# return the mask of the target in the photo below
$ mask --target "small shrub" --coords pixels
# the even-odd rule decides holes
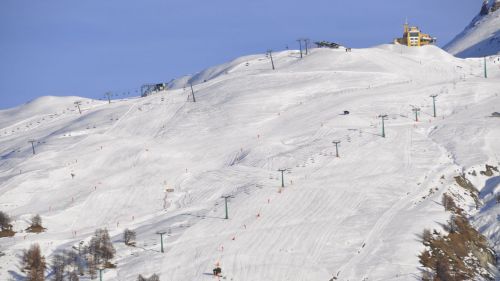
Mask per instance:
[[[135,246],[136,234],[134,231],[127,229],[125,229],[124,234],[124,239],[125,245],[130,246]]]
[[[31,218],[31,223],[30,227],[27,228],[26,231],[34,233],[39,233],[45,231],[45,229],[42,225],[42,219],[38,213]]]
[[[11,218],[5,213],[1,211],[0,212],[0,230],[4,231],[5,230],[10,230],[12,227],[11,222]]]
[[[442,204],[444,207],[446,211],[452,211],[452,212],[456,210],[456,205],[452,197],[449,195],[445,193],[442,197]]]
[[[35,214],[37,215],[33,216],[31,220],[32,222],[31,226],[35,227],[42,226],[42,220],[39,214]]]
[[[0,212],[0,238],[5,237],[10,237],[15,235],[15,232],[12,230],[11,219],[7,214],[1,211]]]
[[[159,276],[155,274],[153,274],[149,279],[148,281],[160,281]]]
[[[432,235],[429,229],[424,229],[422,236],[422,240],[424,245],[428,246],[432,240]]]
[[[147,278],[146,278],[141,275],[138,276],[137,281],[160,281],[159,276],[157,274],[153,274],[151,277]]]

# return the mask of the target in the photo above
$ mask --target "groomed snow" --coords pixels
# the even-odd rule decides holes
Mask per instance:
[[[7,255],[0,257],[0,281],[19,274],[17,254],[34,242],[39,243],[47,258],[56,250],[67,249],[90,237],[96,228],[108,227],[117,248],[117,270],[106,270],[103,279],[107,281],[135,280],[138,275],[160,274],[161,280],[215,280],[210,274],[215,263],[220,262],[226,280],[328,280],[336,275],[339,280],[417,280],[420,273],[418,255],[423,249],[419,236],[424,228],[438,228],[448,217],[440,203],[441,195],[463,169],[487,163],[498,165],[499,159],[500,118],[487,117],[493,112],[500,111],[500,69],[491,67],[488,80],[483,78],[482,60],[460,60],[433,46],[412,49],[401,46],[383,45],[376,48],[345,50],[315,49],[301,61],[296,50],[274,53],[276,71],[270,70],[270,62],[263,54],[241,58],[203,72],[191,79],[196,93],[196,103],[186,101],[191,89],[178,88],[147,97],[106,102],[73,97],[45,97],[16,108],[0,111],[0,209],[14,217],[14,230],[22,232],[33,214],[39,213],[48,232],[40,234],[19,233],[13,238],[0,238],[0,250]],[[137,231],[138,248],[125,247],[121,241],[125,227]],[[388,114],[385,139],[381,137],[380,114]],[[159,231],[167,231],[164,253],[159,253]],[[229,219],[225,221],[223,195],[233,195],[229,202]],[[437,94],[438,118],[432,118],[432,94]],[[281,190],[280,168],[290,168],[285,174],[285,188]],[[412,106],[421,108],[419,122],[414,121]],[[336,158],[333,140],[340,140],[340,158]],[[498,224],[493,214],[485,217],[487,225]],[[27,140],[37,139],[35,156]],[[82,100],[82,115],[73,105],[76,100]],[[345,110],[351,111],[349,115],[340,115]]]

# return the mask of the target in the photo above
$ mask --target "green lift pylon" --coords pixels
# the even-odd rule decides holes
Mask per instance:
[[[234,198],[234,196],[230,195],[226,195],[221,197],[225,199],[225,219],[226,219],[230,218],[228,216],[228,199],[230,198]]]
[[[388,118],[388,115],[384,114],[385,115],[379,115],[379,118],[383,119],[382,120],[382,137],[384,138],[386,137],[385,130],[385,120],[389,119]]]
[[[484,78],[488,78],[487,71],[487,61],[485,56],[484,58]]]
[[[433,98],[433,117],[437,118],[435,117],[437,117],[436,112],[436,98],[438,95],[436,94],[432,94],[434,95],[429,96]]]

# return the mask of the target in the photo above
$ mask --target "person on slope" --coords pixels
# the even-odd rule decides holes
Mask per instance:
[[[213,275],[219,277],[221,274],[222,270],[221,270],[219,262],[217,262],[215,266],[216,266],[213,270]]]

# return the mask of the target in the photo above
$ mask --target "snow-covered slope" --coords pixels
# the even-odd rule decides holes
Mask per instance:
[[[443,48],[453,55],[461,58],[478,57],[490,56],[500,54],[500,10],[488,14],[483,16],[479,15],[459,34]]]
[[[403,46],[385,45],[376,48],[345,50],[315,49],[302,60],[294,50],[274,54],[277,70],[273,72],[265,55],[248,56],[205,71],[193,78],[197,103],[188,102],[189,89],[178,88],[144,98],[108,101],[82,100],[82,115],[73,106],[74,98],[44,98],[20,107],[0,112],[0,208],[13,216],[15,231],[25,229],[32,214],[40,213],[48,230],[40,235],[19,233],[13,238],[0,239],[0,249],[7,255],[0,257],[0,281],[19,273],[17,254],[36,241],[45,255],[77,245],[79,241],[88,239],[96,228],[107,227],[116,243],[118,269],[104,271],[104,280],[135,280],[137,274],[159,273],[163,280],[213,280],[209,273],[218,261],[227,280],[328,280],[336,275],[341,280],[411,280],[420,274],[418,256],[423,247],[418,237],[424,228],[438,228],[448,217],[439,203],[442,194],[458,172],[472,166],[498,162],[499,119],[487,117],[494,111],[500,111],[500,70],[491,69],[489,79],[483,79],[481,61],[458,59],[435,47],[407,48]],[[125,227],[137,231],[138,248],[125,247],[120,241]],[[165,254],[159,252],[158,231],[167,231]],[[224,195],[234,195],[229,204],[229,220],[224,220]],[[388,114],[385,139],[381,137],[380,114]],[[440,94],[437,100],[438,118],[432,118],[432,94]],[[289,168],[285,175],[285,188],[281,190],[280,168]],[[340,140],[340,157],[336,158],[332,140]],[[419,122],[414,121],[412,106],[421,107]],[[29,138],[37,139],[36,155],[32,155]],[[481,222],[495,221],[494,214],[485,214]],[[345,110],[351,111],[349,115],[340,115]]]

